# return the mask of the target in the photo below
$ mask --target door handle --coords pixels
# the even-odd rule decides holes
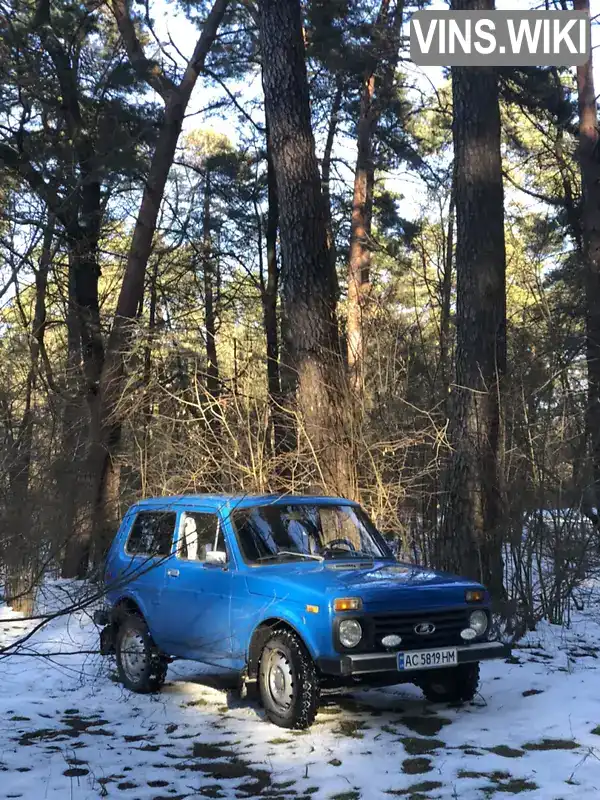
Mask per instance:
[[[167,572],[167,576],[175,578],[175,577],[179,577],[179,573],[180,574],[178,569],[168,569]]]

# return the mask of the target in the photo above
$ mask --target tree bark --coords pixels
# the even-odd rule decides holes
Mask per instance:
[[[448,401],[450,385],[451,363],[450,351],[451,347],[450,325],[454,251],[454,237],[456,202],[456,177],[455,170],[453,167],[448,217],[448,226],[446,235],[444,267],[441,290],[440,335],[440,370],[445,409],[448,414]]]
[[[363,311],[370,280],[372,218],[375,178],[375,168],[373,156],[373,140],[382,106],[377,102],[376,93],[378,88],[384,92],[390,88],[397,63],[404,3],[403,0],[398,0],[390,21],[390,0],[383,0],[373,30],[371,45],[372,58],[363,78],[357,134],[357,158],[355,172],[352,208],[350,249],[348,271],[347,325],[348,363],[351,386],[355,392],[360,392],[363,386],[364,372]]]
[[[266,248],[267,278],[263,286],[263,318],[266,340],[267,368],[267,380],[273,430],[273,448],[276,455],[286,450],[286,433],[290,426],[284,419],[279,362],[279,337],[277,307],[279,284],[279,268],[277,258],[277,237],[279,225],[279,215],[276,179],[272,161],[270,136],[267,130],[267,170],[268,206],[266,226]]]
[[[456,165],[457,271],[457,338],[456,385],[452,400],[451,439],[454,450],[450,470],[443,531],[447,565],[474,579],[483,580],[497,599],[503,596],[502,540],[504,523],[501,454],[501,404],[502,380],[506,370],[506,336],[505,247],[499,101],[497,75],[495,69],[456,67],[452,71],[454,113],[453,132]],[[453,10],[494,10],[494,0],[453,0]]]
[[[586,64],[577,68],[578,103],[579,107],[579,158],[582,181],[582,229],[583,259],[586,293],[586,347],[588,382],[587,427],[589,432],[596,512],[596,517],[600,510],[600,134],[598,124],[598,113],[593,74],[593,55]],[[590,0],[574,0],[574,10],[590,13]]]
[[[71,140],[74,160],[79,168],[71,176],[73,192],[63,213],[67,216],[66,230],[70,253],[69,265],[74,271],[70,285],[74,294],[73,299],[79,318],[83,362],[87,383],[88,400],[92,403],[97,392],[104,359],[104,349],[100,327],[99,311],[98,282],[100,271],[98,261],[98,244],[100,236],[102,216],[101,185],[99,180],[94,148],[82,116],[77,69],[67,51],[56,34],[52,24],[50,0],[38,0],[36,11],[36,25],[42,42],[52,61],[60,88],[61,112]]]
[[[203,222],[203,234],[202,255],[205,304],[206,355],[207,359],[206,386],[210,402],[217,401],[220,393],[218,358],[216,346],[216,324],[214,302],[214,273],[213,254],[211,238],[211,178],[210,171],[207,167],[204,191]]]
[[[148,340],[145,348],[144,359],[144,385],[146,393],[146,397],[144,405],[144,427],[145,435],[147,435],[149,426],[152,416],[152,410],[153,406],[152,401],[151,379],[152,363],[152,352],[154,344],[156,324],[158,297],[158,275],[160,259],[155,257],[150,277],[149,286],[149,299]]]
[[[337,263],[335,236],[334,238],[331,202],[331,167],[333,148],[339,123],[339,118],[344,90],[343,80],[338,76],[336,88],[332,103],[328,128],[321,166],[322,188],[326,218],[326,226],[332,273],[335,281],[336,293],[336,299],[340,289],[337,284],[336,261]]]
[[[347,429],[347,393],[340,354],[334,283],[332,279],[330,255],[327,243],[326,217],[310,116],[308,84],[299,0],[282,3],[277,0],[259,0],[258,13],[265,100],[279,204],[279,222],[282,257],[281,275],[286,357],[295,377],[295,395],[302,435],[315,455],[315,462],[326,490],[351,496],[357,493]]]

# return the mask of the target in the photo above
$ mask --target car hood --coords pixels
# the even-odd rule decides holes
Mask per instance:
[[[257,567],[246,577],[249,592],[271,598],[308,603],[327,603],[337,596],[361,596],[366,611],[378,611],[441,607],[465,604],[464,593],[467,588],[482,588],[480,584],[446,573],[400,563],[379,562],[364,564],[333,560],[324,562],[298,562]]]

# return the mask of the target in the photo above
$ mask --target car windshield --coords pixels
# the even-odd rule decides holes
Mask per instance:
[[[372,559],[393,559],[393,554],[361,508],[348,505],[274,504],[243,509],[233,512],[232,519],[240,547],[245,560],[250,563],[264,563],[289,559],[318,560],[367,558]]]

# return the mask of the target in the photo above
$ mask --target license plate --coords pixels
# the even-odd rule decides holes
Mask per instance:
[[[429,669],[454,666],[458,665],[457,654],[457,649],[453,648],[447,648],[443,649],[427,650],[404,652],[397,653],[397,668],[401,671],[421,669]]]

